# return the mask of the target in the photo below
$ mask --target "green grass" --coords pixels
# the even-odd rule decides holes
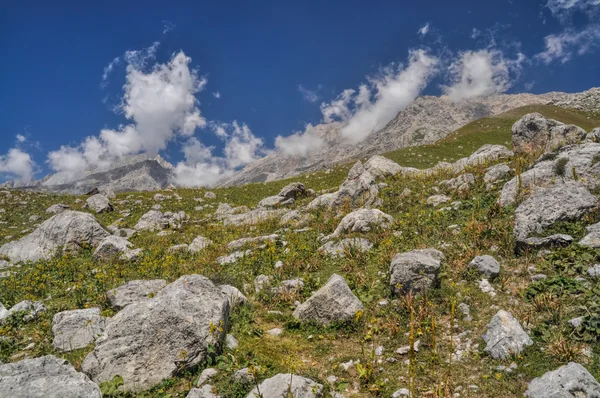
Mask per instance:
[[[431,167],[441,161],[452,162],[469,155],[485,144],[500,144],[511,148],[511,128],[514,123],[527,113],[538,112],[547,117],[569,124],[574,124],[588,131],[600,125],[600,115],[595,115],[587,112],[547,105],[531,105],[518,108],[492,117],[479,119],[466,125],[434,144],[415,147],[409,147],[386,153],[385,156],[397,162],[403,166],[414,167],[422,169]]]

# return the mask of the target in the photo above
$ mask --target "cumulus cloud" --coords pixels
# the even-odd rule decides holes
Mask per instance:
[[[310,90],[304,87],[301,84],[298,86],[298,90],[306,101],[313,103],[315,103],[319,98],[316,92],[312,90]]]
[[[565,63],[572,59],[574,54],[583,55],[595,49],[600,42],[600,25],[590,25],[582,30],[576,31],[572,29],[568,29],[558,34],[549,35],[544,38],[545,44],[545,50],[536,55],[536,58],[547,64],[557,61]]]
[[[448,86],[442,86],[444,93],[454,100],[460,100],[492,95],[502,93],[508,90],[512,85],[513,78],[519,73],[525,60],[525,56],[519,53],[516,59],[507,59],[501,51],[493,49],[484,49],[477,51],[465,51],[460,54],[459,58],[450,65],[449,70],[452,83]]]
[[[207,147],[195,137],[190,137],[182,148],[185,160],[177,164],[175,168],[175,183],[182,186],[212,186],[224,178],[230,176],[241,167],[258,159],[266,153],[262,139],[255,136],[246,124],[240,124],[235,121],[231,123],[211,123],[211,128],[216,135],[224,141],[223,156],[213,155],[214,147]]]
[[[305,157],[310,153],[321,148],[324,142],[322,138],[318,136],[315,132],[314,126],[311,124],[307,124],[305,130],[300,132],[296,132],[286,137],[278,136],[275,141],[275,147],[283,153],[287,155],[298,157]]]
[[[28,183],[32,181],[35,167],[35,163],[29,154],[18,148],[11,148],[6,155],[0,155],[0,175],[10,178],[22,183]]]
[[[430,29],[430,23],[427,23],[419,29],[417,33],[421,36],[426,36]]]
[[[191,137],[197,128],[206,126],[206,120],[201,116],[195,94],[202,90],[206,83],[206,79],[199,77],[196,72],[189,68],[190,59],[181,51],[173,55],[170,61],[164,64],[156,64],[150,71],[145,71],[145,64],[155,56],[158,43],[154,43],[150,48],[138,51],[128,51],[123,58],[127,63],[123,98],[119,109],[130,123],[115,129],[102,129],[98,137],[94,136],[88,137],[77,147],[64,146],[48,155],[48,163],[53,170],[75,178],[81,172],[92,167],[103,168],[122,157],[143,152],[151,154],[156,154],[165,149],[168,143],[177,137]]]

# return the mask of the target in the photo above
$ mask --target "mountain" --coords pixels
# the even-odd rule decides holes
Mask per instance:
[[[5,183],[5,187],[9,187],[77,194],[83,194],[96,187],[100,189],[108,187],[116,192],[133,191],[151,191],[165,188],[170,184],[173,166],[159,155],[153,155],[142,154],[124,158],[112,164],[106,170],[96,167],[90,168],[73,182],[69,173],[63,172],[49,175],[31,185],[20,186],[14,183]]]
[[[584,110],[597,110],[600,102],[600,88],[595,88],[585,92],[573,94],[554,92],[539,95],[529,94],[507,94],[460,101],[454,101],[447,97],[423,96],[418,98],[401,111],[382,129],[372,134],[363,142],[356,144],[345,144],[340,132],[343,125],[339,123],[322,124],[315,127],[315,134],[324,140],[324,146],[302,158],[286,155],[278,150],[248,165],[224,182],[222,186],[239,185],[254,182],[265,182],[277,180],[329,167],[337,163],[407,147],[433,143],[445,137],[453,131],[477,119],[496,115],[521,106],[540,104],[552,104]]]

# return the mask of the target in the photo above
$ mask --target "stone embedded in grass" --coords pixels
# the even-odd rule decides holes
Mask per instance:
[[[280,236],[277,234],[272,234],[268,235],[248,238],[241,238],[228,243],[227,246],[229,250],[233,250],[238,249],[244,246],[249,244],[269,242],[274,242],[279,239]]]
[[[441,204],[449,202],[453,199],[445,195],[434,195],[429,197],[428,196],[426,203],[431,206],[436,207],[440,205]]]
[[[338,242],[330,241],[326,243],[318,249],[319,252],[335,257],[345,257],[345,253],[350,253],[354,251],[359,252],[366,252],[372,249],[373,245],[369,240],[362,238],[346,238]]]
[[[394,221],[393,217],[377,209],[359,209],[348,214],[342,219],[334,232],[325,239],[329,239],[337,237],[344,233],[357,233],[368,232],[375,228],[388,229]]]
[[[291,374],[278,374],[265,380],[252,390],[246,398],[257,398],[261,397],[270,398],[286,398],[291,390],[293,398],[316,398],[321,396],[323,386],[310,379]]]
[[[240,292],[240,290],[233,286],[229,285],[221,285],[220,288],[221,292],[228,298],[231,308],[234,308],[240,305],[244,305],[249,304],[249,301],[245,295]]]
[[[483,179],[484,183],[489,184],[494,183],[510,176],[512,169],[506,164],[499,164],[492,166],[487,169]]]
[[[123,391],[139,391],[147,389],[179,372],[196,367],[208,357],[210,347],[219,346],[225,336],[229,314],[229,302],[218,287],[205,277],[198,275],[187,275],[181,277],[158,292],[153,298],[128,305],[108,321],[104,335],[97,340],[95,349],[84,359],[81,367],[95,382],[100,383],[111,380],[118,375],[124,378]]]
[[[133,247],[133,244],[131,243],[125,238],[117,236],[112,235],[108,236],[101,241],[96,249],[93,254],[93,258],[97,260],[105,259],[109,259],[130,251]]]
[[[216,199],[216,197],[217,197],[215,193],[208,191],[207,191],[204,196],[204,198],[209,199]]]
[[[447,188],[461,192],[469,190],[475,183],[475,176],[472,174],[464,174],[457,177],[447,180],[442,181],[438,184]]]
[[[317,291],[306,301],[297,307],[293,314],[293,316],[303,322],[311,321],[323,325],[328,325],[332,323],[353,320],[358,312],[363,310],[363,305],[359,299],[353,294],[343,277],[334,273],[324,286]]]
[[[529,384],[525,396],[531,398],[575,398],[584,397],[591,398],[600,396],[600,385],[594,377],[580,364],[573,362],[569,363],[553,371],[548,372],[540,377],[533,379]]]
[[[302,290],[304,286],[304,281],[300,278],[294,278],[296,279],[284,280],[282,281],[279,286],[271,288],[272,294],[290,294],[298,292]]]
[[[63,204],[54,204],[50,206],[50,207],[46,209],[46,213],[53,214],[57,214],[61,213],[66,210],[70,208],[70,206]]]
[[[4,323],[6,319],[13,315],[19,313],[23,314],[23,320],[27,322],[31,321],[38,317],[41,313],[45,312],[47,309],[43,302],[39,301],[33,302],[29,300],[23,300],[7,310],[0,304],[0,326]]]
[[[219,398],[219,396],[212,392],[216,389],[210,385],[205,385],[200,388],[192,388],[189,392],[186,398]]]
[[[420,293],[435,287],[438,283],[438,277],[444,257],[443,253],[433,248],[428,248],[397,254],[393,259],[390,266],[390,284],[395,294],[403,295],[411,291],[414,293]]]
[[[106,293],[107,297],[113,306],[118,309],[121,309],[130,304],[146,300],[154,295],[166,286],[166,281],[162,279],[156,279],[154,280],[132,280],[114,289],[110,290]]]
[[[567,125],[552,119],[547,118],[539,113],[531,113],[524,116],[512,126],[512,140],[516,153],[534,153],[542,150],[546,152],[554,150],[562,146],[579,143],[584,140],[587,134],[584,130],[577,126],[573,125]]]
[[[547,228],[560,221],[577,221],[598,205],[598,201],[596,197],[589,192],[584,185],[578,182],[568,182],[564,183],[558,183],[550,187],[538,189],[533,195],[520,204],[515,211],[515,223],[514,232],[517,239],[525,239],[534,234],[540,234]]]
[[[569,246],[573,242],[573,238],[569,235],[563,234],[555,234],[545,237],[532,237],[525,239],[521,239],[517,240],[515,250],[517,254],[525,251],[529,249],[535,250],[544,249],[563,247]]]
[[[338,211],[345,207],[352,209],[377,206],[380,201],[377,196],[379,192],[375,179],[371,173],[365,170],[360,160],[351,168],[346,179],[342,184],[329,203],[329,207],[336,211]]]
[[[237,260],[249,255],[252,253],[250,249],[245,251],[237,251],[225,256],[221,256],[216,259],[216,262],[220,265],[225,265],[235,263]]]
[[[188,247],[188,250],[191,252],[196,253],[201,251],[210,245],[213,242],[211,240],[202,236],[197,236],[191,243]]]
[[[43,222],[34,232],[16,241],[10,242],[0,247],[0,254],[9,258],[13,263],[35,261],[52,258],[58,250],[69,251],[77,251],[84,247],[93,247],[110,234],[106,231],[102,227],[91,214],[67,210],[56,215]]]
[[[168,248],[167,251],[173,253],[185,251],[188,251],[188,245],[186,244],[177,244],[179,245],[175,245]]]
[[[265,287],[269,285],[271,281],[271,277],[263,274],[257,276],[254,280],[254,287],[255,291],[257,294],[261,292]]]
[[[590,277],[595,278],[596,278],[600,277],[600,264],[596,264],[591,267],[587,269],[587,273]]]
[[[586,227],[588,234],[581,240],[579,242],[580,245],[589,247],[594,248],[600,248],[600,223],[597,223]]]
[[[475,269],[482,275],[486,278],[490,279],[494,279],[499,275],[500,269],[500,265],[497,260],[493,257],[489,255],[476,256],[469,264],[469,267]]]
[[[167,212],[163,213],[156,210],[151,210],[141,216],[134,228],[136,230],[158,231],[169,228],[172,229],[180,229],[182,225],[189,221],[189,215],[182,211],[176,213],[172,212]]]
[[[364,166],[365,170],[369,172],[376,178],[380,179],[390,177],[402,172],[406,168],[404,168],[395,162],[389,159],[379,155],[375,155],[368,159]]]
[[[196,386],[200,387],[208,381],[213,378],[218,374],[218,370],[213,368],[205,368],[201,373],[197,381]]]
[[[98,214],[112,212],[114,209],[112,205],[107,197],[101,194],[97,194],[89,197],[86,201],[86,207],[91,210]]]
[[[54,315],[52,323],[52,329],[54,336],[53,343],[53,347],[60,351],[70,351],[86,347],[93,342],[102,334],[106,325],[106,318],[100,316],[100,308],[90,308],[88,309],[83,309],[59,312]]]
[[[0,365],[0,397],[19,398],[42,397],[49,398],[101,398],[102,394],[99,387],[88,378],[85,374],[77,372],[67,361],[50,355],[31,359],[27,359],[17,362]]]
[[[499,310],[487,326],[487,331],[483,338],[486,343],[485,351],[489,353],[494,359],[505,359],[522,352],[525,347],[533,344],[532,340],[522,328],[520,324],[511,314],[503,310]]]

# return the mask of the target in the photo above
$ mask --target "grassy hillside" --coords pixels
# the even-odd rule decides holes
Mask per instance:
[[[538,112],[547,117],[569,124],[574,124],[581,127],[587,131],[600,126],[600,116],[585,112],[571,109],[567,109],[549,105],[531,105],[518,108],[492,117],[480,119],[469,123],[443,139],[433,144],[416,147],[409,147],[386,153],[385,156],[404,166],[413,167],[422,169],[434,166],[439,161],[451,162],[469,155],[485,144],[501,144],[511,148],[511,127],[519,119],[527,113]]]

